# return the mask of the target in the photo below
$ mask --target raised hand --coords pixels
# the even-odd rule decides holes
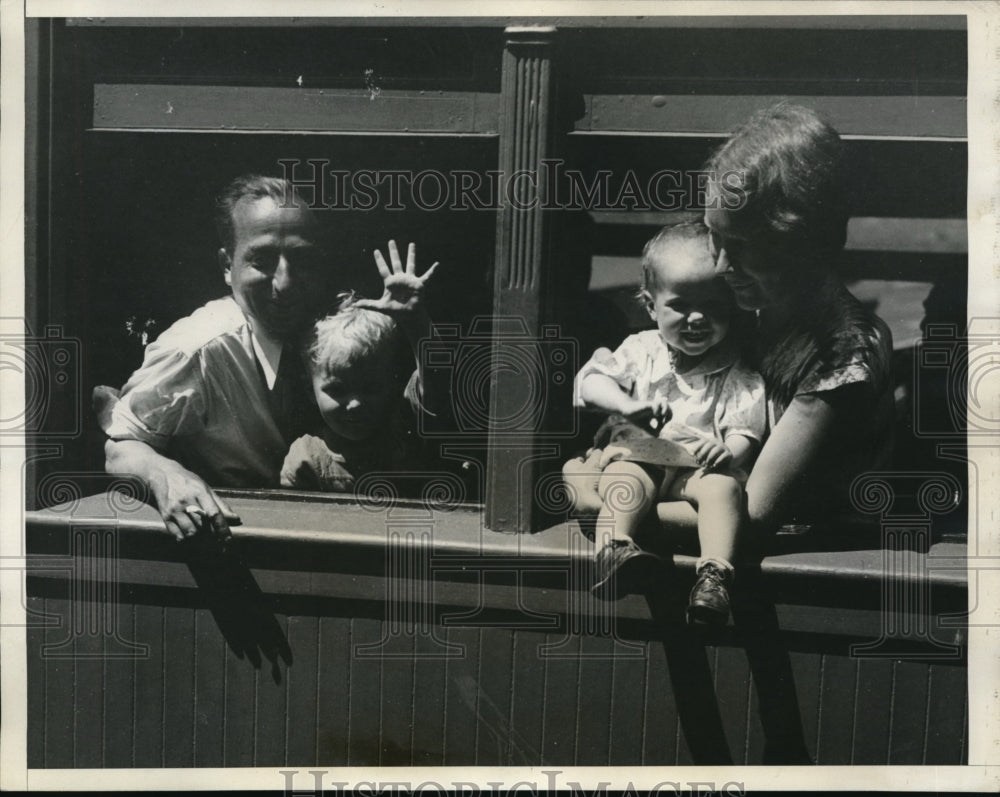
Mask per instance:
[[[437,262],[431,265],[421,277],[416,274],[416,253],[415,244],[410,243],[408,247],[406,263],[402,263],[395,241],[391,240],[388,243],[389,260],[388,264],[379,249],[374,252],[375,262],[384,283],[384,294],[377,300],[363,299],[356,302],[355,306],[379,311],[391,315],[411,316],[424,309],[423,299],[426,285],[438,266]]]

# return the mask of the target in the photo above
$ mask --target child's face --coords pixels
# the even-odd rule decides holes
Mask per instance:
[[[389,346],[361,358],[340,357],[313,371],[313,388],[319,409],[325,423],[333,432],[343,438],[354,441],[366,439],[385,427],[389,420],[389,415],[402,393],[402,387],[393,375],[394,358]]]
[[[654,259],[655,284],[647,302],[647,309],[651,318],[655,322],[663,340],[674,349],[693,357],[703,355],[724,339],[728,331],[733,305],[732,296],[724,282],[716,278],[702,241],[686,241],[662,246]]]

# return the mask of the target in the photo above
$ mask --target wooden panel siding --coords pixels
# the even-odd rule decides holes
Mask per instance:
[[[589,563],[573,526],[556,526],[527,538],[484,533],[478,510],[437,514],[423,589],[401,591],[394,566],[387,564],[384,534],[360,522],[372,514],[344,502],[294,502],[299,531],[280,528],[291,514],[281,501],[236,496],[230,499],[247,524],[234,530],[239,558],[222,564],[208,551],[184,551],[158,529],[156,512],[146,507],[117,525],[119,589],[106,594],[119,610],[120,636],[149,652],[119,661],[44,658],[38,645],[67,638],[72,613],[85,620],[102,604],[71,599],[66,574],[40,572],[28,578],[30,603],[61,619],[61,626],[28,635],[30,767],[421,765],[589,765],[819,762],[833,764],[902,762],[961,763],[965,754],[965,662],[962,629],[930,627],[931,638],[898,638],[894,654],[878,658],[851,658],[850,645],[874,641],[882,630],[882,552],[861,545],[854,551],[793,553],[800,538],[783,535],[756,577],[750,570],[736,599],[735,624],[715,633],[687,629],[676,612],[692,579],[694,558],[677,554],[674,585],[661,594],[630,597],[613,606],[595,603],[572,574]],[[40,559],[65,552],[71,521],[97,528],[109,505],[99,496],[76,506],[28,515],[29,555]],[[924,575],[932,617],[966,607],[964,572],[933,569]],[[387,642],[399,616],[418,618],[432,595],[431,627]],[[961,557],[965,546],[940,542],[931,556]],[[958,645],[955,656],[941,658],[939,643]],[[74,640],[77,653],[103,639]],[[482,579],[469,579],[468,571],[485,566]]]
[[[966,219],[924,218],[896,218],[879,216],[879,217],[852,217],[848,223],[846,251],[872,251],[917,252],[932,254],[966,254],[968,250],[968,227]],[[626,229],[636,226],[654,229],[690,214],[652,211],[592,211],[590,215],[596,224],[620,225]]]
[[[845,148],[850,180],[852,214],[859,217],[916,218],[964,218],[966,214],[968,155],[966,142],[959,140],[867,140],[847,140]],[[615,204],[627,175],[632,174],[643,192],[660,191],[659,204],[651,204],[649,211],[683,210],[665,205],[673,199],[667,192],[677,185],[666,178],[660,186],[653,182],[654,175],[665,170],[675,172],[684,194],[677,196],[691,208],[699,207],[691,184],[714,149],[722,143],[720,139],[697,136],[686,136],[663,139],[652,136],[605,137],[572,133],[566,136],[564,168],[578,170],[586,187],[591,185],[599,173],[608,173],[603,208],[599,203],[586,207],[588,211],[646,211],[644,207]],[[559,197],[565,202],[569,194],[565,178],[559,186]]]

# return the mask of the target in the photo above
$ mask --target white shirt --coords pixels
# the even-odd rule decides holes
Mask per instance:
[[[147,443],[196,473],[213,486],[276,486],[287,446],[272,417],[268,402],[268,389],[273,385],[281,354],[281,344],[254,335],[248,321],[232,296],[208,303],[168,328],[146,349],[143,363],[125,384],[105,432],[113,439],[133,439]]]

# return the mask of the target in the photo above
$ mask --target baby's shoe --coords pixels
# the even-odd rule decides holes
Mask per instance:
[[[688,625],[714,625],[721,626],[727,623],[730,613],[730,601],[728,589],[733,580],[733,571],[731,566],[717,560],[709,559],[700,564],[697,571],[698,578],[690,593],[687,614]]]
[[[640,591],[649,585],[660,571],[661,559],[655,555],[640,548],[631,540],[612,539],[597,552],[595,559],[595,584],[590,588],[593,595],[602,600],[617,600],[633,592]]]

